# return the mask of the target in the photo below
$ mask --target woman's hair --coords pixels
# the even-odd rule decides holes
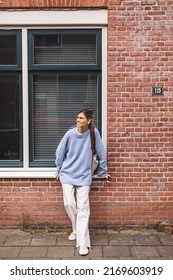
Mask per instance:
[[[89,109],[84,109],[80,111],[80,113],[79,111],[77,115],[81,113],[83,113],[87,119],[87,120],[91,120],[90,125],[89,123],[89,127],[91,127],[93,123],[94,115],[93,111]]]

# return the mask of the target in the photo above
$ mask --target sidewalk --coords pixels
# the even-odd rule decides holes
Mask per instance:
[[[151,230],[138,231],[128,230],[124,230],[120,232],[99,230],[91,231],[91,239],[92,249],[88,256],[80,256],[76,250],[75,245],[75,241],[69,241],[68,236],[66,232],[54,232],[48,233],[44,232],[31,233],[18,230],[0,230],[0,259],[3,260],[14,259],[12,260],[38,259],[42,260],[47,259],[70,260],[71,259],[75,260],[80,259],[100,260],[105,259],[116,259],[135,260],[145,259],[145,260],[173,259],[173,235],[166,234],[153,229]]]

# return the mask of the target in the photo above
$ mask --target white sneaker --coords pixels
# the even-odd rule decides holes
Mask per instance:
[[[76,235],[73,231],[69,236],[68,239],[71,241],[76,240]]]
[[[88,247],[84,246],[80,246],[79,250],[79,254],[82,255],[87,255],[89,252]]]

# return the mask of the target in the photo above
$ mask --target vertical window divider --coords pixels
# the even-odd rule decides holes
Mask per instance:
[[[22,81],[23,81],[22,86],[22,90],[23,110],[23,166],[24,170],[27,170],[29,167],[29,118],[28,109],[29,105],[28,98],[28,53],[27,49],[28,47],[27,28],[23,28],[22,31]]]
[[[104,118],[102,118],[102,137],[103,143],[106,151],[107,153],[107,28],[105,27],[106,28],[102,28],[102,102],[101,106],[102,110],[101,116],[104,116]]]

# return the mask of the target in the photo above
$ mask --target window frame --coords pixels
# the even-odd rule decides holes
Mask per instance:
[[[19,76],[19,108],[18,106],[19,114],[19,159],[17,160],[0,160],[0,168],[9,167],[23,167],[23,140],[22,136],[23,132],[23,128],[22,109],[22,57],[21,52],[22,38],[22,34],[21,30],[16,29],[12,30],[1,30],[0,28],[0,34],[7,36],[10,35],[16,35],[16,50],[17,62],[14,66],[13,64],[8,64],[4,65],[0,64],[0,73],[4,73],[5,75],[8,71],[11,74],[18,74]]]
[[[99,48],[99,43],[100,45],[102,41],[101,30],[99,29],[74,29],[76,28],[70,29],[64,29],[59,28],[55,29],[39,29],[35,30],[31,29],[28,30],[28,46],[29,66],[28,64],[29,70],[80,70],[101,70],[102,63],[101,48]],[[32,35],[52,35],[57,34],[59,33],[65,35],[69,34],[70,35],[96,35],[96,46],[97,50],[96,57],[97,64],[89,64],[91,65],[85,64],[78,65],[72,64],[63,64],[65,65],[59,64],[52,64],[54,65],[48,64],[44,65],[34,64],[32,62],[34,59],[33,54],[34,52],[32,51],[33,47],[32,40]]]
[[[101,50],[101,40],[102,38],[100,29],[64,29],[58,28],[60,29],[46,29],[28,30],[28,49],[29,51],[28,56],[29,88],[29,167],[54,167],[54,159],[50,161],[51,160],[38,160],[34,159],[34,137],[32,117],[33,115],[33,102],[32,81],[32,77],[34,74],[49,73],[47,72],[54,73],[85,73],[93,73],[97,74],[97,81],[98,91],[97,100],[98,104],[97,113],[98,114],[97,119],[99,120],[98,124],[98,128],[101,134],[101,100],[102,96],[101,89],[101,67],[102,63]],[[81,64],[83,65],[69,64],[38,64],[38,65],[33,63],[34,59],[34,52],[33,48],[34,40],[34,35],[55,35],[53,34],[59,35],[57,34],[64,35],[95,35],[96,41],[96,64]],[[75,124],[75,118],[74,121]]]
[[[102,102],[101,110],[102,122],[101,126],[103,143],[107,153],[107,37],[108,13],[107,9],[96,10],[63,10],[41,11],[31,10],[33,11],[21,11],[16,10],[12,12],[6,10],[0,12],[1,21],[0,24],[0,30],[18,30],[22,32],[22,109],[23,133],[22,137],[23,141],[23,168],[15,167],[0,167],[0,178],[54,178],[56,167],[29,167],[29,95],[28,82],[29,78],[28,73],[28,30],[31,29],[73,29],[77,28],[82,30],[87,29],[100,29],[102,32],[102,66],[101,85],[102,97],[101,104]]]
[[[0,34],[7,36],[10,35],[16,35],[16,43],[17,59],[17,64],[10,64],[4,65],[0,64],[0,71],[22,71],[22,59],[21,50],[22,34],[21,30],[16,29],[12,30],[1,30],[0,28]]]

